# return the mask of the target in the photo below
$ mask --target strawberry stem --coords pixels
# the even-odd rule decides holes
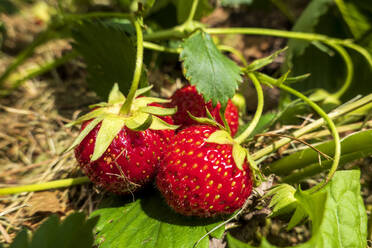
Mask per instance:
[[[247,73],[247,74],[250,78],[256,89],[258,99],[257,108],[254,116],[248,127],[246,128],[244,132],[234,139],[238,144],[240,144],[245,141],[254,130],[257,125],[262,114],[263,109],[264,101],[263,91],[260,83],[256,76],[252,73]]]
[[[193,21],[196,11],[199,1],[200,0],[193,0],[192,6],[188,17],[186,21],[185,22],[186,26],[189,22],[190,23]]]
[[[263,74],[256,74],[260,75],[265,78],[265,81],[279,88],[288,92],[301,99],[315,110],[324,120],[327,124],[332,135],[334,139],[335,145],[335,149],[333,162],[330,170],[325,180],[312,188],[311,188],[310,192],[314,192],[320,189],[326,185],[332,178],[337,169],[340,159],[341,151],[341,147],[340,138],[336,127],[334,123],[330,117],[325,113],[323,109],[307,97],[298,91],[282,83],[278,83],[278,80],[274,79]],[[295,137],[299,137],[299,135]]]
[[[341,98],[350,86],[352,82],[353,78],[354,70],[353,63],[350,56],[346,50],[342,47],[339,45],[334,44],[330,42],[326,42],[326,44],[327,44],[333,48],[340,54],[344,61],[346,69],[346,77],[345,81],[343,85],[337,92],[333,94],[337,99]]]
[[[16,194],[26,192],[33,192],[47,190],[60,188],[69,187],[74,185],[78,185],[83,184],[91,182],[90,181],[88,177],[76,177],[78,178],[73,178],[58,180],[42,183],[27,185],[18,186],[5,188],[1,188],[0,191],[0,196],[5,195]]]
[[[136,65],[134,73],[133,79],[130,90],[128,94],[127,98],[120,111],[120,113],[125,115],[129,113],[131,108],[132,103],[135,97],[136,89],[137,91],[142,72],[143,58],[143,36],[141,27],[139,22],[137,18],[133,23],[135,27],[137,36],[137,50]]]

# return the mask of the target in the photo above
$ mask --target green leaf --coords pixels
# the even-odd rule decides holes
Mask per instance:
[[[86,220],[84,214],[75,212],[69,215],[61,224],[57,216],[53,215],[46,220],[36,231],[30,240],[26,231],[27,230],[22,230],[16,237],[10,247],[11,248],[51,248],[49,247],[58,248],[92,248],[94,239],[92,231],[97,222],[98,218],[96,217]]]
[[[182,23],[186,21],[190,12],[193,1],[187,0],[172,0],[175,5],[177,9],[177,19],[178,23]],[[194,19],[199,21],[202,17],[207,15],[213,11],[213,7],[210,4],[208,0],[199,0],[199,1],[195,14]]]
[[[159,98],[151,97],[142,97],[134,99],[133,106],[132,108],[138,106],[136,107],[140,107],[147,106],[148,104],[155,103],[169,103],[171,100]]]
[[[197,90],[203,95],[206,101],[212,100],[213,106],[220,102],[222,106],[226,106],[228,99],[233,97],[238,85],[242,80],[240,68],[231,60],[224,56],[216,47],[210,35],[199,31],[192,35],[184,41],[183,48],[179,58],[183,61],[184,74],[191,84],[196,86]]]
[[[327,12],[329,7],[333,4],[333,0],[312,0],[305,9],[302,13],[300,17],[296,22],[292,30],[299,32],[307,32],[311,33],[315,32],[315,28],[319,21],[321,16],[325,15]],[[303,54],[305,49],[309,46],[310,42],[297,39],[290,39],[288,43],[287,60],[290,64],[293,56],[299,56]],[[289,66],[292,67],[292,65]]]
[[[94,118],[98,117],[104,113],[105,111],[104,109],[100,108],[98,108],[80,117],[76,120],[69,123],[64,126],[69,127],[71,127],[75,125],[79,124],[85,121],[90,120]],[[101,103],[100,105],[105,105]]]
[[[372,12],[367,10],[361,6],[358,6],[358,1],[354,0],[334,0],[339,9],[345,21],[349,27],[355,39],[359,39],[366,35],[367,33],[371,31],[372,27],[372,20],[371,16]]]
[[[291,172],[300,169],[304,170],[310,166],[314,166],[319,167],[320,170],[324,170],[328,168],[329,164],[333,162],[331,161],[323,160],[320,166],[319,163],[319,156],[317,152],[310,148],[305,149],[294,153],[281,159],[276,161],[269,166],[270,171],[276,174],[281,175],[287,175]],[[345,162],[350,162],[350,154],[352,159],[357,159],[365,157],[372,153],[372,130],[367,130],[354,133],[342,139],[341,144],[341,165],[347,163]],[[322,144],[315,146],[318,150],[330,156],[334,155],[334,141],[329,141]]]
[[[247,156],[246,151],[240,144],[234,143],[232,152],[233,158],[238,169],[243,170],[243,164]]]
[[[182,216],[175,213],[164,203],[161,196],[156,192],[151,192],[133,203],[132,198],[126,202],[119,198],[112,198],[99,209],[93,212],[91,216],[100,216],[97,228],[97,244],[101,248],[119,248],[123,247],[128,248],[190,248],[204,235],[213,227],[219,224],[222,221],[218,219],[206,219]],[[209,243],[208,238],[204,238],[196,248],[209,248]]]
[[[128,93],[133,76],[135,66],[136,50],[133,43],[124,30],[120,28],[120,24],[111,25],[106,22],[95,22],[97,23],[86,22],[76,27],[72,34],[75,41],[74,48],[82,55],[87,66],[88,75],[87,80],[90,87],[100,96],[105,100],[108,96],[110,91],[114,83],[118,83],[121,91],[126,95]],[[146,82],[146,76],[144,72],[141,78],[141,88]]]
[[[268,207],[273,208],[271,215],[271,216],[275,216],[280,215],[285,213],[289,213],[293,211],[295,206],[296,206],[296,198],[294,197],[296,190],[295,188],[288,184],[280,184],[265,194],[265,197],[273,196]]]
[[[270,64],[274,62],[275,58],[281,53],[287,50],[287,47],[286,47],[282,49],[281,49],[266,57],[259,59],[256,60],[247,66],[246,69],[248,72],[252,72],[260,69],[265,66]]]
[[[125,101],[125,96],[120,92],[119,87],[117,83],[115,83],[110,93],[108,98],[108,102],[109,104],[113,104],[123,102]]]
[[[209,111],[209,110],[206,109],[206,113],[208,117],[197,117],[193,115],[188,111],[187,112],[191,119],[199,123],[215,126],[221,128],[219,129],[224,129],[224,127],[217,122],[211,115]]]
[[[135,98],[137,98],[137,97],[142,95],[150,91],[153,87],[153,85],[151,85],[144,88],[140,89],[138,89],[135,93]]]
[[[223,130],[217,130],[210,135],[206,141],[206,142],[210,143],[223,144],[233,144],[234,142],[234,141],[229,133]]]
[[[130,129],[136,131],[143,131],[150,127],[151,124],[153,119],[153,116],[149,114],[141,112],[137,112],[135,115],[127,119],[125,119],[125,125]]]
[[[91,161],[94,161],[101,157],[103,154],[107,149],[112,142],[112,141],[124,126],[125,120],[121,118],[114,118],[106,117],[102,122],[101,126],[98,132],[95,144],[94,151],[92,156]]]
[[[360,190],[360,171],[337,171],[330,183],[324,188],[316,193],[312,194],[298,190],[295,195],[297,201],[300,206],[307,214],[312,222],[312,236],[310,240],[305,243],[295,246],[297,248],[310,248],[331,247],[335,248],[352,247],[367,247],[367,216]],[[228,235],[228,244],[230,248],[252,248],[254,247],[236,240],[232,237]],[[276,248],[277,246],[270,245],[264,238],[261,243],[260,248]],[[296,218],[301,219],[301,213]]]
[[[142,112],[147,113],[159,116],[167,116],[175,114],[177,112],[177,108],[167,108],[152,106],[141,107],[140,110]]]
[[[150,126],[149,129],[156,130],[175,130],[180,127],[177,125],[172,125],[155,116],[152,116],[152,121]]]
[[[83,141],[83,140],[103,119],[104,118],[97,118],[93,120],[79,133],[79,134],[77,138],[75,139],[73,143],[66,151],[67,152],[71,150]]]

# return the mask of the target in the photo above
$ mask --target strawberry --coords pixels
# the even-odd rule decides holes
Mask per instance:
[[[205,103],[203,96],[197,92],[196,87],[190,85],[182,88],[176,91],[171,98],[172,102],[168,105],[172,107],[177,107],[177,113],[172,116],[175,124],[182,125],[181,128],[184,128],[191,125],[197,124],[197,122],[190,118],[187,112],[190,112],[193,116],[200,117],[206,117],[206,106],[210,112],[217,122],[223,125],[223,122],[219,113],[222,104],[218,103],[214,109],[211,101]],[[225,112],[225,116],[226,120],[230,127],[232,136],[234,136],[237,132],[239,123],[238,120],[239,116],[238,112],[238,108],[229,100]]]
[[[245,159],[242,164],[241,171],[237,166],[232,155],[233,145],[229,144],[221,144],[206,142],[207,138],[217,131],[218,129],[214,127],[205,125],[196,125],[184,129],[172,138],[160,166],[156,179],[157,187],[165,198],[166,202],[177,212],[186,215],[205,217],[231,213],[242,207],[252,190],[253,180],[251,170]]]
[[[177,110],[163,108],[159,103],[168,101],[163,99],[148,97],[141,97],[139,96],[152,88],[150,87],[136,91],[137,98],[134,98],[129,112],[123,113],[122,110],[126,100],[122,93],[118,90],[118,86],[115,85],[109,96],[109,101],[93,105],[93,110],[87,114],[81,117],[70,125],[82,123],[81,132],[70,148],[75,148],[75,155],[82,169],[92,182],[105,189],[117,194],[124,194],[128,192],[132,192],[149,182],[153,180],[166,145],[174,134],[174,130],[178,127],[172,125],[172,118],[167,115],[173,113]]]
[[[92,162],[91,159],[94,149],[96,139],[98,132],[101,127],[101,122],[91,131],[75,149],[75,155],[83,171],[90,179],[95,184],[111,192],[118,194],[124,194],[130,191],[134,191],[141,186],[149,182],[153,179],[160,160],[162,155],[163,146],[159,135],[151,130],[139,131],[141,132],[133,131],[125,127],[121,129],[107,149],[100,158]],[[86,127],[89,122],[89,120],[82,125],[82,130]]]

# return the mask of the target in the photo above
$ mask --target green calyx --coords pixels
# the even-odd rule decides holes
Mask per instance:
[[[68,127],[79,124],[89,120],[92,120],[78,136],[73,143],[67,150],[68,152],[81,143],[82,140],[100,123],[102,123],[97,135],[94,150],[91,161],[95,161],[102,156],[112,142],[112,141],[124,126],[134,131],[143,131],[147,129],[158,130],[174,130],[178,128],[178,126],[169,124],[156,116],[167,116],[176,113],[177,109],[175,108],[166,108],[155,106],[148,106],[149,104],[156,103],[165,103],[170,101],[164,99],[152,97],[139,97],[151,90],[152,86],[137,90],[135,94],[135,98],[132,103],[130,111],[128,114],[124,114],[120,111],[126,100],[125,96],[121,93],[117,84],[115,84],[110,93],[108,98],[108,102],[104,102],[92,105],[90,107],[95,109],[72,122],[66,125]]]
[[[228,144],[233,146],[232,153],[234,161],[236,165],[239,170],[243,170],[243,165],[245,161],[247,161],[249,165],[253,175],[254,181],[255,179],[255,184],[258,185],[262,182],[263,178],[263,177],[260,171],[257,166],[256,162],[252,159],[249,153],[248,149],[247,149],[243,147],[231,137],[230,133],[229,133],[225,130],[217,130],[209,136],[206,142],[210,143],[223,144]]]

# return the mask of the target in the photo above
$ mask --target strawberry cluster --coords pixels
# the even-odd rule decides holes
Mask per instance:
[[[157,187],[164,197],[169,206],[179,213],[186,215],[205,217],[231,213],[240,208],[251,193],[253,182],[252,172],[246,158],[238,162],[236,160],[236,145],[232,138],[238,128],[238,109],[230,100],[224,112],[225,123],[222,119],[220,114],[221,104],[213,107],[211,102],[205,102],[194,86],[187,86],[174,93],[166,108],[159,104],[166,101],[155,98],[138,96],[146,90],[139,90],[139,94],[133,103],[132,111],[124,116],[119,110],[126,100],[117,89],[110,94],[108,103],[100,104],[90,113],[80,118],[76,123],[82,123],[81,133],[74,144],[76,158],[85,174],[97,185],[108,191],[118,194],[124,194],[134,191],[155,180]],[[196,119],[207,116],[212,117],[215,121],[216,125],[197,123]],[[220,142],[218,137],[221,132],[228,137],[226,142]],[[224,128],[224,123],[228,124],[229,128]]]

